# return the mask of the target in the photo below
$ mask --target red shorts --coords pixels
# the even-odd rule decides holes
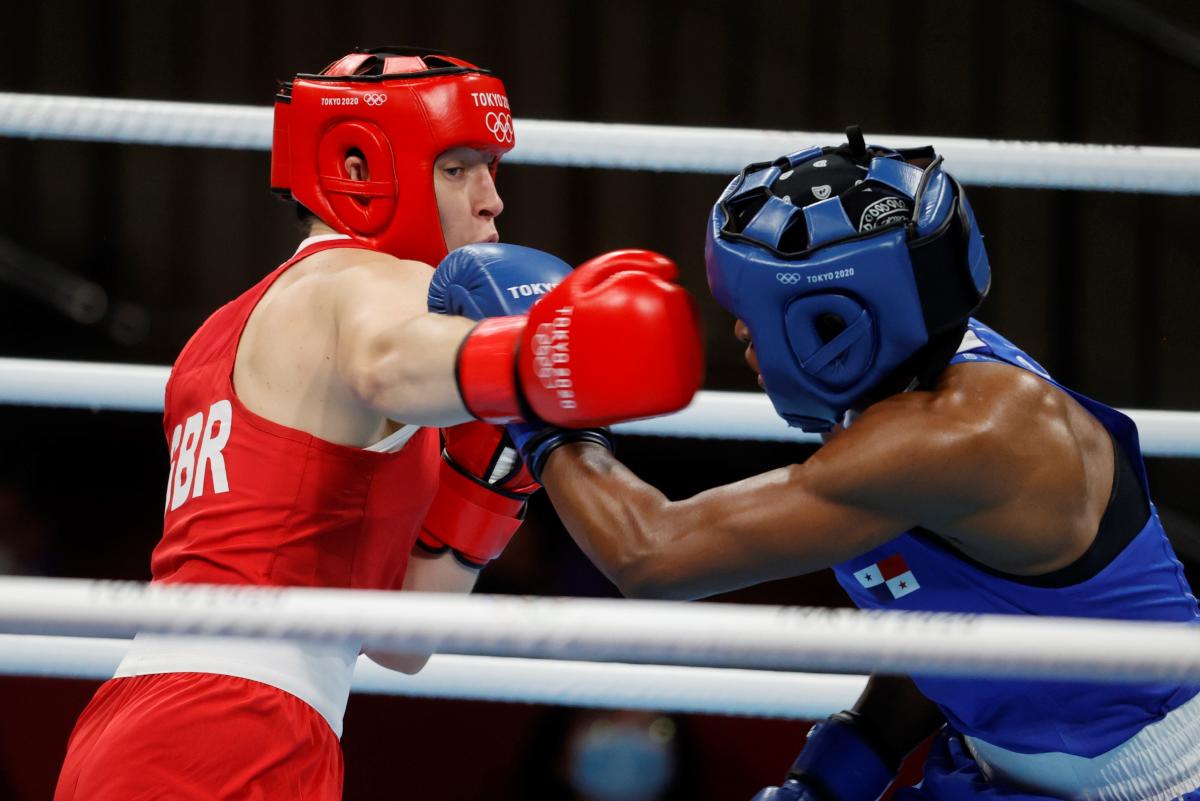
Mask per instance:
[[[167,798],[180,801],[251,801],[285,799],[336,801],[342,796],[343,763],[339,741],[325,720],[308,704],[282,690],[254,681],[223,675],[192,673],[169,673],[114,679],[102,685],[80,717],[71,736],[54,798],[58,801],[148,801]]]

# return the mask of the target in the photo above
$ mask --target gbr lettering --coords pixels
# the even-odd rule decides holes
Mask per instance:
[[[218,400],[206,412],[197,412],[175,427],[171,436],[170,453],[170,465],[165,512],[177,509],[189,499],[199,497],[204,493],[207,480],[211,477],[212,494],[229,492],[226,469],[222,451],[229,440],[233,408],[228,400]]]

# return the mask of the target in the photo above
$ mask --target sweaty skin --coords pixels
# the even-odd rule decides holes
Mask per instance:
[[[976,561],[1010,574],[1040,575],[1077,560],[1092,544],[1112,490],[1114,456],[1112,442],[1101,424],[1065,393],[1019,368],[995,363],[963,363],[946,368],[933,390],[895,395],[867,408],[847,430],[837,429],[809,460],[673,502],[629,471],[604,448],[590,444],[567,444],[551,454],[543,471],[543,485],[574,540],[627,597],[694,599],[829,567],[867,551],[916,526],[928,527]],[[905,677],[873,676],[855,708],[898,760],[943,724],[941,712]],[[758,373],[757,358],[743,324],[735,332],[747,345],[747,362]]]
[[[475,323],[465,318],[427,313],[426,299],[433,266],[365,249],[340,248],[317,253],[291,267],[271,286],[250,316],[239,343],[233,381],[242,404],[267,419],[347,447],[367,447],[407,424],[447,426],[472,420],[461,401],[453,372],[459,345]],[[447,249],[498,239],[494,219],[504,210],[492,178],[490,153],[455,147],[437,158],[432,178]],[[479,572],[465,568],[449,555],[432,556],[416,547],[403,583],[404,590],[467,592],[472,588]],[[429,655],[371,653],[372,659],[386,666],[412,674],[422,668]],[[357,155],[346,160],[347,175],[359,180],[369,179],[368,165]],[[311,234],[334,234],[328,226],[316,221]]]

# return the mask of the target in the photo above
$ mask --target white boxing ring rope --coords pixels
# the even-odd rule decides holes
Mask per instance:
[[[734,174],[748,163],[764,160],[817,143],[841,140],[841,133],[755,130],[534,120],[516,119],[517,145],[507,159],[509,163]],[[1200,149],[982,140],[911,135],[870,134],[870,141],[893,146],[934,145],[964,183],[1001,186],[1189,194],[1200,194]],[[272,108],[266,107],[7,93],[0,93],[0,136],[200,147],[269,150],[271,141]]]
[[[128,637],[138,630],[252,636],[350,638],[379,646],[440,650],[420,676],[403,676],[360,657],[353,686],[359,692],[816,719],[851,704],[864,684],[863,676],[783,673],[796,670],[915,672],[984,677],[995,675],[1123,681],[1150,680],[1200,681],[1200,631],[1170,624],[817,610],[770,607],[352,592],[338,590],[187,587],[0,577],[0,633],[0,674],[108,678],[128,643],[102,637]],[[934,144],[965,182],[1000,186],[1200,194],[1200,149],[995,141],[873,134],[870,140],[891,145]],[[841,134],[581,123],[518,119],[519,145],[507,159],[514,163],[731,174],[750,162],[837,138]],[[271,108],[0,93],[0,136],[267,150],[270,146]],[[168,367],[0,359],[0,403],[159,412]],[[619,432],[649,435],[811,441],[782,423],[761,394],[702,391],[691,407],[673,416],[617,426]],[[1200,413],[1131,409],[1148,455],[1200,456]]]
[[[358,693],[479,701],[535,703],[615,709],[641,709],[670,713],[698,713],[815,720],[852,705],[866,684],[866,677],[682,666],[647,665],[436,654],[420,674],[409,676],[382,667],[360,655],[354,673],[352,691]],[[0,675],[101,680],[110,678],[129,645],[129,640],[31,635],[0,635]]]
[[[779,670],[900,673],[964,677],[990,677],[1117,682],[1200,682],[1200,628],[1186,624],[1068,618],[874,611],[705,603],[494,596],[308,588],[145,584],[134,582],[0,577],[0,633],[126,638],[139,631],[185,635],[300,639],[361,645],[367,650],[432,652],[451,654]]]
[[[164,390],[170,368],[163,366],[0,358],[0,404],[15,404],[151,412],[162,411]],[[758,393],[701,391],[689,407],[674,415],[613,426],[620,433],[655,436],[816,442],[819,438],[788,427],[774,412],[766,396]],[[1200,457],[1200,412],[1125,409],[1138,426],[1144,453],[1151,456]]]

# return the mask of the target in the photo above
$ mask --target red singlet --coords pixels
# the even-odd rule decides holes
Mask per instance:
[[[367,450],[333,444],[258,416],[240,404],[231,381],[241,331],[254,308],[275,280],[299,260],[326,249],[361,246],[339,235],[306,240],[290,260],[210,317],[188,342],[175,364],[166,391],[164,425],[171,457],[163,535],[150,561],[154,582],[399,589],[423,518],[436,490],[439,461],[438,431],[408,426]],[[75,726],[55,801],[130,801],[136,799],[340,798],[342,769],[338,737],[358,647],[214,638],[197,639],[139,635],[112,680],[102,686]]]

